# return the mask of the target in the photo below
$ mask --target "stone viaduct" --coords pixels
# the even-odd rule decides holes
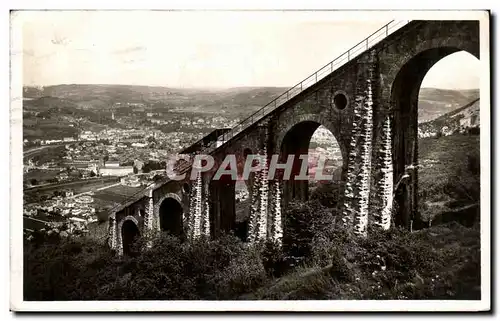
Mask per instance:
[[[330,130],[340,146],[343,162],[341,178],[343,191],[339,205],[345,227],[365,236],[371,223],[387,230],[393,224],[409,227],[419,220],[417,209],[417,121],[418,95],[421,83],[428,70],[441,59],[457,51],[466,51],[479,59],[479,21],[464,21],[392,21],[336,59],[267,105],[233,129],[219,129],[184,151],[190,154],[207,153],[213,156],[219,166],[227,154],[237,155],[239,173],[243,158],[249,154],[258,154],[269,160],[268,155],[280,154],[280,163],[285,163],[288,155],[307,154],[309,142],[314,131],[321,125]],[[221,180],[212,180],[217,168],[202,173],[191,181],[189,173],[184,180],[165,180],[157,182],[112,211],[109,217],[109,245],[121,254],[127,251],[133,237],[152,231],[166,231],[189,239],[203,234],[216,237],[235,228],[235,181],[223,176]],[[306,200],[308,196],[307,181],[267,179],[267,168],[249,176],[247,183],[251,206],[247,240],[273,239],[279,242],[282,236],[282,214],[291,200]],[[406,180],[394,194],[394,187],[404,176]],[[298,173],[299,166],[293,165],[292,177]]]

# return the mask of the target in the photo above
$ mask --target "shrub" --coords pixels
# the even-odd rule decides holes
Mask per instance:
[[[216,271],[210,282],[215,291],[215,299],[232,299],[244,293],[246,293],[263,285],[267,278],[263,263],[260,256],[260,251],[255,247],[250,247],[239,256],[234,257],[226,268]]]
[[[331,210],[324,207],[315,200],[303,206],[296,205],[291,215],[302,229],[291,230],[298,239],[303,241],[299,248],[308,251],[301,262],[290,268],[290,255],[273,242],[250,244],[241,242],[237,237],[227,234],[213,241],[203,236],[186,243],[167,234],[152,235],[139,241],[136,246],[142,249],[137,256],[116,257],[111,251],[87,239],[37,239],[24,245],[24,294],[26,300],[118,300],[123,299],[146,300],[219,300],[255,297],[262,299],[426,299],[435,298],[478,299],[480,295],[480,231],[463,227],[455,222],[411,233],[401,229],[383,230],[370,226],[367,239],[341,229],[335,229],[331,219]],[[146,242],[151,242],[151,248],[145,249]]]
[[[310,255],[313,238],[317,235],[321,234],[333,229],[335,224],[335,216],[333,210],[325,207],[316,199],[303,204],[297,203],[291,203],[284,216],[283,246],[288,256],[303,257]]]
[[[331,208],[336,208],[339,200],[340,195],[342,191],[342,186],[340,181],[327,181],[329,182],[319,183],[317,188],[311,193],[311,200],[318,200],[320,204],[326,207]]]
[[[289,268],[294,266],[290,261],[285,255],[283,248],[276,243],[272,241],[267,241],[257,246],[261,254],[261,259],[265,270],[267,274],[274,277],[278,277],[282,275],[289,270]]]

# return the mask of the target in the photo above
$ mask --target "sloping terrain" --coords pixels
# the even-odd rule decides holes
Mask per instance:
[[[424,122],[432,120],[449,112],[457,108],[459,108],[471,102],[471,101],[479,98],[479,89],[463,90],[452,90],[433,88],[422,88],[419,94],[418,117],[419,122]]]
[[[458,131],[463,128],[479,127],[480,105],[480,100],[477,98],[464,105],[437,118],[430,121],[424,122],[419,124],[419,129],[423,132],[431,132],[435,133],[440,132],[443,128],[447,127],[447,130],[453,132]]]
[[[472,205],[479,203],[480,187],[480,137],[476,135],[461,135],[457,134],[438,138],[427,138],[419,139],[419,163],[420,167],[418,179],[419,187],[419,211],[425,221],[433,218],[437,214]]]

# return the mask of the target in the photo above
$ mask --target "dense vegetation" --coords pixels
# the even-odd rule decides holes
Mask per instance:
[[[40,234],[24,244],[24,294],[26,300],[48,300],[177,299],[181,300],[276,299],[480,299],[481,263],[479,219],[479,158],[478,137],[458,135],[422,141],[420,145],[421,160],[434,160],[434,166],[424,167],[419,171],[420,199],[428,219],[432,219],[432,226],[411,232],[395,228],[385,232],[370,227],[369,238],[359,238],[344,231],[339,224],[337,209],[340,186],[333,184],[324,184],[315,189],[307,203],[293,203],[283,216],[285,221],[283,247],[270,243],[250,245],[231,235],[214,240],[203,238],[190,242],[183,242],[168,235],[152,235],[153,247],[145,249],[145,238],[137,242],[135,254],[120,258],[107,248],[88,239],[61,239]],[[447,213],[458,206],[468,210]],[[435,206],[436,200],[443,200],[440,206]]]
[[[298,263],[270,244],[247,245],[232,235],[210,241],[202,238],[193,242],[181,243],[177,238],[162,236],[155,239],[153,247],[136,255],[118,258],[110,251],[87,240],[72,240],[32,241],[25,244],[24,279],[25,300],[77,300],[148,299],[371,299],[480,299],[480,259],[479,230],[462,227],[455,223],[412,233],[396,229],[386,232],[371,231],[371,238],[359,239],[342,231],[325,228],[321,233],[306,237],[302,240],[310,252]],[[321,211],[316,219],[323,222],[326,211]]]

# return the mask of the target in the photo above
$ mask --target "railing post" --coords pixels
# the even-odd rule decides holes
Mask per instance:
[[[347,53],[348,58],[347,61],[350,61],[350,50],[348,50]]]
[[[300,86],[301,92],[303,90],[302,87],[302,82],[300,82]]]
[[[317,71],[315,74],[315,83],[317,83]]]
[[[386,38],[388,35],[388,25],[390,24],[386,24],[386,29],[385,27],[386,33]]]
[[[333,72],[333,61],[330,63],[331,67],[331,72]]]
[[[366,38],[366,49],[368,49],[369,43],[368,45],[369,38],[370,37]]]

